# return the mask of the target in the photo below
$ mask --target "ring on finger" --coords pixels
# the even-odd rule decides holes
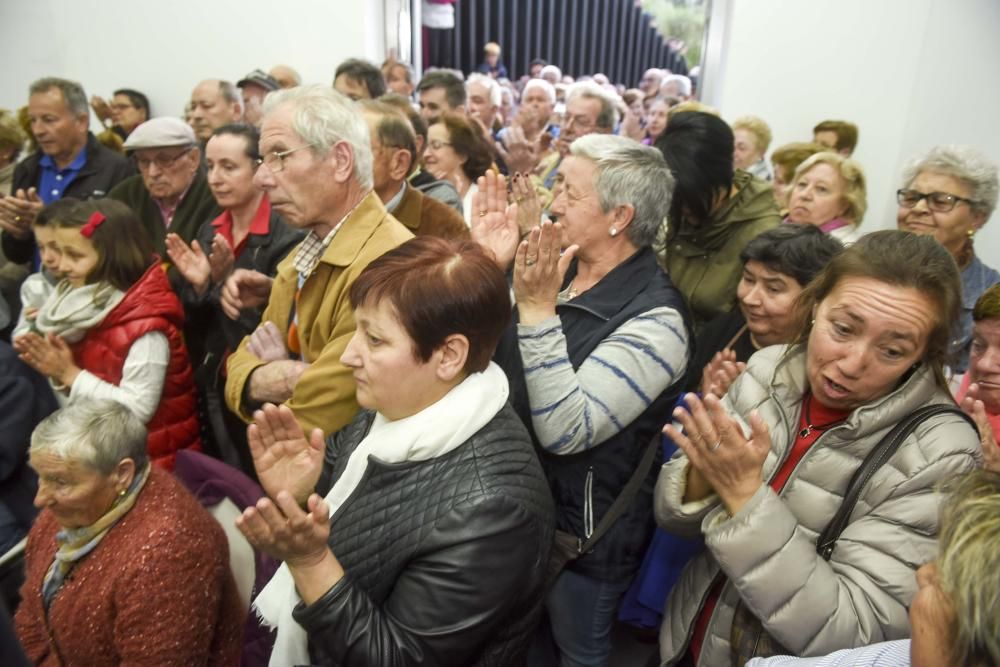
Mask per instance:
[[[722,439],[720,438],[715,444],[710,446],[709,449],[710,452],[714,452],[720,448],[722,443]]]
[[[525,265],[527,266],[531,266],[537,263],[537,258],[535,257],[526,257],[525,261]]]

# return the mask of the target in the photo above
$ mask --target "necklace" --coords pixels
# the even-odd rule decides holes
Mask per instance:
[[[568,300],[574,299],[579,295],[575,287],[575,281],[571,281],[566,290],[566,295]]]
[[[843,418],[832,421],[825,424],[813,424],[811,415],[812,394],[808,393],[804,401],[806,427],[800,430],[798,434],[799,438],[806,438],[810,436],[813,431],[823,431],[843,421]]]

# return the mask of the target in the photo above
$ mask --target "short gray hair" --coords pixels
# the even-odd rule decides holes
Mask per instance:
[[[110,474],[123,459],[131,458],[139,471],[148,463],[147,444],[147,430],[140,418],[128,408],[119,402],[105,399],[77,399],[50,415],[37,425],[31,437],[30,454],[47,453],[62,459],[76,462],[106,475]]]
[[[312,152],[324,158],[336,143],[344,141],[351,147],[354,161],[354,176],[363,189],[368,190],[373,187],[373,176],[372,172],[373,158],[368,127],[362,113],[350,99],[327,86],[312,84],[271,92],[266,96],[261,112],[265,116],[284,104],[292,107],[292,128],[304,141],[312,146]]]
[[[546,95],[553,105],[556,103],[557,99],[555,88],[547,80],[536,78],[526,82],[521,95],[522,99],[526,96],[529,90],[533,88],[540,88]]]
[[[47,92],[54,88],[59,89],[68,109],[76,116],[89,116],[89,105],[87,97],[82,85],[74,81],[55,77],[44,77],[33,82],[29,88],[29,95]]]
[[[952,177],[967,184],[972,191],[972,209],[984,213],[987,219],[991,216],[996,207],[998,199],[998,169],[996,164],[991,161],[980,151],[970,146],[958,145],[940,145],[932,148],[926,153],[912,160],[905,168],[903,174],[903,188],[908,187],[921,172],[927,171]]]
[[[630,205],[634,207],[634,217],[626,232],[630,240],[636,247],[641,248],[652,245],[670,209],[675,180],[661,152],[653,147],[645,146],[625,137],[615,135],[589,134],[575,140],[570,147],[571,155],[593,161],[597,170],[595,185],[602,211],[608,214],[615,206]]]
[[[672,74],[662,78],[659,87],[661,90],[671,82],[676,82],[678,85],[679,93],[684,96],[689,97],[692,93],[692,82],[690,78],[686,76],[677,74]]]
[[[566,97],[567,104],[576,97],[597,100],[601,106],[596,122],[597,127],[610,130],[614,128],[616,117],[617,96],[608,92],[600,85],[592,81],[583,81],[572,84],[569,88]]]
[[[502,101],[502,95],[501,88],[497,81],[491,77],[478,73],[469,74],[469,76],[465,83],[466,92],[468,98],[468,85],[477,83],[486,87],[488,91],[490,99],[490,103],[494,106],[499,107]]]
[[[236,104],[240,110],[241,114],[243,111],[243,101],[240,89],[230,81],[220,80],[219,83],[219,91],[228,104]]]

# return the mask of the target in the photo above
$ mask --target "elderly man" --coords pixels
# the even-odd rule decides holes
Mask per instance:
[[[643,93],[643,98],[648,98],[658,96],[661,82],[665,75],[663,70],[656,68],[649,68],[644,73],[638,87]]]
[[[240,121],[243,114],[243,103],[241,94],[238,88],[230,82],[216,79],[208,79],[199,83],[192,92],[190,103],[190,123],[199,142],[204,145],[215,129],[224,125]]]
[[[280,88],[285,89],[301,85],[302,82],[300,74],[294,69],[289,66],[280,64],[273,67],[268,73],[273,78],[278,82]]]
[[[435,123],[444,112],[461,112],[465,104],[466,94],[463,82],[455,75],[446,71],[434,71],[424,75],[417,87],[420,113],[429,126]]]
[[[245,339],[229,358],[225,396],[228,406],[246,421],[263,402],[285,403],[308,432],[318,427],[327,435],[347,424],[356,413],[355,384],[351,370],[339,361],[355,331],[355,323],[347,292],[360,272],[375,258],[413,237],[411,233],[388,213],[373,189],[372,156],[367,128],[354,103],[327,86],[310,85],[276,92],[265,99],[260,146],[263,161],[255,176],[254,183],[268,193],[272,205],[289,225],[309,231],[303,243],[280,263],[273,281],[259,273],[237,269],[228,279],[222,294],[223,307],[230,316],[238,315],[239,309],[267,304],[259,328]]]
[[[261,107],[264,98],[268,93],[280,88],[279,83],[271,76],[259,69],[255,69],[236,84],[242,93],[243,111],[243,122],[253,126],[259,128],[261,120]]]
[[[415,235],[433,235],[448,239],[468,238],[469,232],[462,215],[453,208],[430,196],[426,196],[407,182],[407,178],[414,169],[417,152],[415,133],[408,119],[398,108],[384,102],[364,100],[360,103],[369,131],[373,156],[373,168],[374,190],[391,214]]]
[[[352,58],[344,61],[337,67],[333,85],[334,89],[355,101],[362,99],[375,99],[385,93],[385,83],[381,71],[373,64],[364,60]]]
[[[496,80],[486,75],[476,73],[470,75],[465,83],[466,101],[466,111],[469,117],[478,121],[491,137],[500,129],[497,119],[501,101],[501,89]]]
[[[555,88],[544,79],[531,79],[526,82],[522,95],[520,108],[510,127],[502,129],[497,135],[497,149],[509,174],[524,173],[532,173],[541,159],[550,149],[550,142],[559,136],[559,127],[550,123],[556,102]]]
[[[3,231],[2,242],[5,255],[11,262],[24,263],[31,259],[35,249],[30,224],[42,206],[67,196],[83,199],[105,196],[114,186],[135,173],[126,158],[102,146],[89,131],[89,109],[87,96],[79,83],[49,76],[38,80],[29,87],[28,114],[31,131],[39,147],[37,151],[18,164],[14,170],[10,195],[0,199],[0,227]]]
[[[692,82],[690,78],[684,75],[676,74],[670,74],[662,79],[659,89],[659,93],[661,97],[674,98],[683,102],[691,99],[693,90]]]
[[[193,130],[179,118],[161,117],[152,119],[140,125],[131,133],[123,147],[131,153],[140,173],[122,182],[109,193],[109,197],[122,201],[136,212],[151,238],[158,253],[166,259],[164,238],[168,232],[175,233],[189,243],[194,239],[201,223],[219,216],[221,212],[212,195],[200,164],[200,153]]]
[[[407,63],[390,58],[383,63],[381,69],[387,93],[393,93],[404,97],[408,99],[412,98],[415,89],[413,67]]]

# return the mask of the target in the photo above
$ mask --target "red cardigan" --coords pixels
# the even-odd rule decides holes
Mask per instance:
[[[229,568],[228,544],[220,526],[170,474],[154,467],[134,507],[111,529],[95,550],[78,563],[54,598],[46,617],[40,588],[56,550],[55,534],[59,528],[49,510],[41,512],[29,534],[26,553],[26,579],[21,591],[22,600],[15,617],[16,631],[30,661],[36,665],[236,665],[239,659],[245,613]]]

